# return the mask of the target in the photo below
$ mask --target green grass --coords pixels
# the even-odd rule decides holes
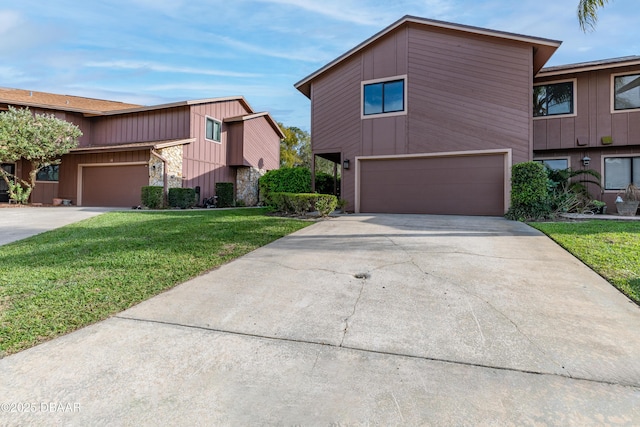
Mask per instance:
[[[640,304],[640,222],[632,221],[587,221],[583,222],[531,223],[531,226],[543,232],[606,279],[635,302]]]
[[[240,209],[236,210],[208,210],[148,212],[111,212],[27,239],[0,247],[0,357],[10,354],[108,317],[178,284],[310,224],[304,221],[266,216],[264,209]]]

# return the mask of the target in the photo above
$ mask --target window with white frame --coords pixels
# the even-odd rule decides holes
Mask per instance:
[[[640,109],[640,73],[634,74],[613,76],[613,107],[615,111],[634,109]]]
[[[222,124],[220,121],[207,117],[206,120],[206,131],[205,138],[212,141],[219,142],[221,141],[221,128]]]
[[[42,168],[37,172],[36,177],[36,181],[47,182],[54,182],[58,181],[59,173],[59,165],[49,165]]]
[[[628,184],[633,183],[640,186],[640,156],[636,157],[606,157],[604,160],[604,184],[605,190],[620,190],[625,188]]]
[[[565,115],[570,115],[574,114],[574,81],[572,81],[544,84],[534,86],[533,91],[533,117],[539,117]]]
[[[406,82],[404,78],[394,79],[386,81],[379,81],[363,82],[362,90],[363,102],[363,116],[372,116],[382,114],[404,112],[406,104],[405,99],[405,86]]]
[[[560,170],[567,169],[569,166],[569,162],[567,158],[560,158],[558,159],[542,159],[534,160],[534,162],[542,163],[542,164],[550,169],[555,170]]]

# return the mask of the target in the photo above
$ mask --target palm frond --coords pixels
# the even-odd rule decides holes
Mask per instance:
[[[597,22],[598,18],[598,9],[602,7],[610,1],[608,0],[580,0],[578,7],[578,18],[580,26],[583,32],[593,31]]]

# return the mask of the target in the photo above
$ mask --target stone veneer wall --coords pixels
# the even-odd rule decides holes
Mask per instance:
[[[256,206],[258,203],[259,190],[258,181],[267,171],[251,167],[240,167],[237,169],[236,186],[236,201],[239,201],[245,204],[245,206]]]
[[[182,145],[179,145],[158,150],[158,153],[168,161],[168,188],[178,188],[182,187],[182,182],[183,178],[182,174],[183,158],[183,149]],[[149,163],[149,185],[154,186],[163,186],[163,162],[156,155],[151,155]]]

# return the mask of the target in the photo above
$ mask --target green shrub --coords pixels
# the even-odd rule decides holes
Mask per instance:
[[[261,199],[268,205],[272,204],[270,200],[270,194],[276,192],[301,193],[309,193],[311,190],[311,174],[308,168],[285,168],[269,171],[259,179],[259,188]]]
[[[316,172],[315,181],[315,192],[322,194],[334,194],[334,175],[322,172]],[[337,178],[336,183],[336,189],[339,194],[340,188],[340,178]]]
[[[191,188],[170,188],[168,192],[168,203],[170,207],[176,207],[184,209],[193,207],[196,203],[196,196],[195,189]]]
[[[217,206],[222,208],[234,206],[234,184],[231,182],[220,182],[215,184],[215,193],[218,197],[217,200]]]
[[[521,221],[542,219],[548,217],[551,212],[549,200],[548,179],[547,173],[544,166],[540,163],[536,162],[526,162],[517,164],[512,167],[512,179],[511,206],[506,215],[507,218]]]
[[[276,211],[286,213],[293,213],[297,215],[302,215],[316,209],[322,216],[326,216],[335,210],[339,199],[333,195],[329,195],[313,193],[296,193],[276,192],[270,194],[271,205]]]
[[[141,192],[141,199],[142,205],[147,207],[151,209],[157,209],[162,208],[163,204],[163,186],[143,186]]]
[[[328,194],[318,194],[315,203],[315,210],[319,212],[323,217],[327,216],[335,210],[338,204],[338,199],[336,196]]]

